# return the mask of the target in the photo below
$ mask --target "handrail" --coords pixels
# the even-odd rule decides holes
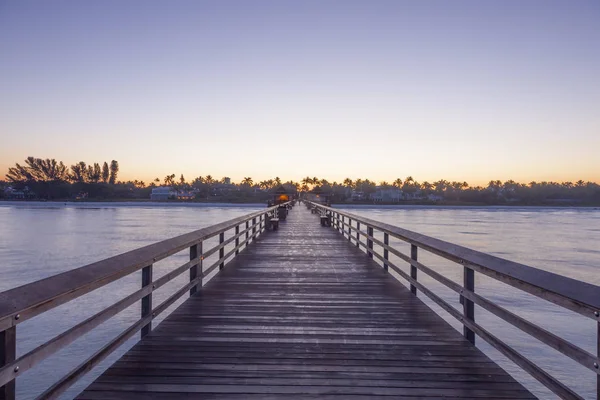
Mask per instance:
[[[475,322],[474,304],[478,305],[517,328],[572,359],[598,375],[597,394],[600,400],[600,319],[598,313],[600,309],[600,287],[497,257],[354,214],[338,210],[318,203],[308,202],[307,206],[315,209],[321,214],[327,215],[332,222],[331,226],[359,248],[363,247],[368,257],[380,259],[386,271],[390,268],[410,283],[411,292],[415,294],[419,290],[463,324],[463,335],[474,344],[476,334],[490,344],[561,398],[569,399],[581,397],[542,369]],[[501,307],[475,292],[474,272],[478,272],[585,316],[598,322],[598,354],[594,355],[564,339]],[[464,283],[460,285],[416,260],[418,248],[458,263],[464,267]],[[459,294],[463,309],[461,313],[417,280],[418,269]],[[411,244],[411,256],[406,255],[389,245],[389,235]],[[410,275],[389,260],[389,253],[410,264]],[[376,239],[373,229],[383,232],[384,240]],[[373,250],[373,243],[383,248],[383,255]],[[366,231],[360,229],[361,224],[366,226]],[[362,235],[366,240],[359,240]]]
[[[366,225],[376,228],[393,236],[435,254],[477,270],[482,273],[512,286],[523,285],[520,289],[578,313],[594,320],[600,321],[600,295],[598,286],[539,269],[467,248],[453,243],[448,242],[354,214],[340,211],[317,203],[312,203],[321,209],[357,220]]]
[[[278,205],[137,249],[94,263],[0,293],[0,399],[14,399],[14,380],[24,372],[138,301],[142,301],[142,314],[139,320],[43,393],[39,398],[55,398],[137,332],[141,330],[143,338],[150,331],[152,320],[187,292],[194,294],[197,286],[218,267],[223,268],[227,259],[236,255],[267,228],[267,221],[276,211]],[[142,269],[142,288],[106,308],[27,353],[15,360],[16,336],[16,325],[33,317]],[[186,249],[190,248],[190,260],[156,280],[152,281],[152,268],[154,263]],[[152,293],[186,271],[190,271],[190,281],[157,307],[152,308]],[[219,235],[219,244],[210,249],[202,250],[203,241]],[[203,268],[203,260],[219,251],[219,259],[207,268]],[[236,228],[230,239],[224,240],[225,232]],[[234,247],[225,254],[225,247],[235,241]],[[240,230],[241,224],[245,224],[245,229]]]

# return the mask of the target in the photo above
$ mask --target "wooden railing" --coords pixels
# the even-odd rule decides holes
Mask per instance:
[[[218,268],[222,269],[229,258],[235,256],[267,228],[266,222],[278,210],[275,206],[151,245],[0,293],[0,400],[13,400],[15,396],[15,379],[26,371],[141,299],[141,318],[40,395],[39,399],[55,398],[64,391],[137,332],[141,330],[141,338],[148,334],[156,317],[186,293],[193,295],[202,285],[202,280]],[[138,271],[142,270],[142,283],[140,289],[16,359],[17,325],[31,318]],[[189,261],[153,281],[153,264],[185,249],[189,247]],[[189,282],[157,306],[153,306],[152,293],[170,281],[189,270]],[[219,244],[207,250],[203,250],[203,242],[218,235]],[[220,258],[206,269],[203,265],[203,260],[217,252]],[[233,243],[234,247],[225,254],[226,246]],[[225,233],[234,230],[230,238],[225,239]]]
[[[380,259],[385,270],[391,269],[407,281],[413,294],[419,290],[452,316],[462,323],[464,337],[474,344],[476,334],[561,398],[566,399],[582,399],[579,395],[491,333],[475,322],[474,305],[476,304],[524,332],[579,363],[596,374],[597,398],[600,400],[600,295],[600,287],[483,253],[384,223],[315,203],[307,202],[308,207],[315,208],[319,214],[329,216],[332,227],[365,251],[368,257]],[[475,292],[475,271],[596,321],[597,325],[597,354],[595,355],[511,312]],[[463,265],[463,285],[458,284],[417,260],[419,249]],[[417,271],[422,272],[459,294],[463,309],[462,313],[418,281]],[[411,245],[410,255],[404,254],[388,244],[390,236]],[[410,275],[389,260],[389,253],[410,264]],[[375,230],[383,233],[383,241],[376,238],[374,234]],[[373,250],[373,243],[381,247],[382,254]]]

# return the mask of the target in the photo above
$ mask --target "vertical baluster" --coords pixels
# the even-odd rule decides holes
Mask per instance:
[[[341,218],[341,222],[340,229],[339,229],[343,236],[345,237],[344,225],[345,221],[345,216],[342,215]]]
[[[239,242],[239,225],[236,225],[235,230],[236,239],[235,240],[235,245],[236,249],[235,253],[236,257],[239,253],[239,248],[238,250]]]
[[[418,257],[418,247],[415,245],[411,245],[411,259],[415,261],[417,261]],[[410,275],[416,282],[417,278],[417,268],[413,265],[411,264],[410,271]],[[410,284],[410,291],[414,294],[416,295],[417,291],[417,289],[414,285]]]
[[[360,227],[361,225],[359,221],[357,221],[356,242],[356,247],[360,248]]]
[[[245,236],[245,247],[249,246],[248,245],[249,231],[249,221],[246,221],[245,226],[246,231]]]
[[[256,229],[256,219],[255,216],[252,220],[252,226],[253,224],[252,231],[252,241],[254,241]]]
[[[464,289],[469,291],[474,292],[475,281],[474,270],[471,269],[465,266],[463,274],[463,285]],[[463,298],[463,310],[464,318],[471,321],[474,321],[474,303],[470,300],[464,297]],[[466,339],[470,342],[474,344],[475,342],[475,335],[473,331],[467,327],[463,325],[463,334]]]
[[[189,257],[190,261],[195,259],[198,257],[199,253],[198,248],[200,246],[201,248],[201,242],[200,245],[195,245],[191,246],[189,250]],[[194,280],[198,277],[198,264],[194,264],[190,269],[189,272],[190,282]],[[197,286],[199,285],[194,285],[196,286],[191,287],[189,291],[190,296],[197,292]],[[200,249],[200,253],[201,255],[201,251]]]
[[[389,237],[388,233],[384,233],[384,243],[385,245],[389,245]],[[383,255],[385,260],[388,260],[388,256],[389,256],[387,248],[384,248]],[[388,264],[384,262],[384,263],[383,267],[386,272],[388,271]]]
[[[219,264],[219,269],[223,269],[224,268],[225,260],[223,260],[225,249],[224,247],[221,247],[219,251],[219,258],[221,261],[220,266]],[[219,244],[222,244],[224,241],[224,237],[225,233],[223,232],[222,231],[219,235]]]
[[[150,293],[142,298],[141,305],[141,317],[144,318],[151,314],[152,310],[152,293]],[[142,288],[152,284],[153,277],[153,264],[147,266],[142,269]],[[151,321],[141,329],[141,338],[143,338],[150,333],[152,327],[152,323]]]
[[[373,258],[373,243],[372,239],[368,238],[367,239],[367,254],[369,258]],[[367,234],[368,236],[373,237],[373,228],[369,226],[367,226]]]
[[[1,332],[0,333],[0,367],[5,365],[14,361],[16,357],[16,325]],[[0,388],[0,400],[15,400],[15,379]]]

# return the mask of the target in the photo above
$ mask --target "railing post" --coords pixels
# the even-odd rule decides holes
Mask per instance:
[[[152,293],[150,293],[141,299],[141,317],[144,318],[151,314],[152,310]],[[147,266],[142,269],[142,288],[152,284],[153,278],[153,264]],[[143,338],[150,333],[152,327],[152,323],[151,321],[141,329],[141,338]]]
[[[5,365],[14,361],[16,357],[16,325],[0,332],[0,367]],[[15,400],[15,379],[0,388],[0,400]]]
[[[417,261],[418,257],[418,246],[414,245],[411,244],[411,259],[415,261]],[[417,267],[411,264],[410,271],[410,276],[415,280],[417,280]],[[417,291],[417,287],[412,284],[410,284],[410,292],[416,295]]]
[[[236,257],[239,253],[239,248],[238,250],[239,242],[239,237],[236,237],[235,241],[235,245],[236,249],[235,253]],[[236,225],[235,230],[235,235],[237,236],[239,233],[239,225]]]
[[[256,240],[255,239],[256,225],[255,227],[256,223],[256,218],[255,216],[252,220],[252,226],[253,224],[252,231],[252,241]]]
[[[246,221],[245,226],[246,231],[245,236],[245,247],[249,246],[248,245],[249,231],[249,221]]]
[[[341,224],[339,228],[338,229],[344,237],[345,235],[344,228],[345,218],[342,214],[341,219]]]
[[[360,248],[360,225],[361,225],[359,221],[358,222],[357,220],[356,242],[356,247],[359,248]]]
[[[189,273],[190,277],[190,282],[197,278],[200,272],[202,275],[202,259],[200,259],[197,264],[192,266]],[[190,261],[195,259],[202,254],[202,242],[199,243],[190,247]],[[198,285],[202,286],[202,281],[198,282],[200,283],[189,289],[190,296],[197,292]]]
[[[384,243],[385,245],[389,245],[389,234],[384,232]],[[386,248],[384,248],[383,253],[384,258],[387,262],[389,256],[388,249]],[[388,264],[384,262],[383,267],[385,271],[388,271]]]
[[[352,220],[350,217],[348,220],[348,241],[351,241],[352,237],[351,231],[352,227]]]
[[[464,289],[469,291],[474,292],[475,281],[474,270],[465,266],[463,276],[463,285]],[[463,314],[465,319],[470,321],[474,321],[474,302],[464,297],[463,298]],[[463,325],[463,334],[466,339],[473,344],[475,343],[475,335],[473,331],[466,326]]]
[[[224,268],[225,260],[222,260],[223,258],[224,257],[225,249],[224,247],[221,247],[219,251],[219,259],[223,261],[220,262],[219,268],[220,270]],[[224,232],[221,232],[219,235],[219,244],[222,244],[224,241]]]
[[[371,239],[367,238],[367,255],[370,257],[368,258],[373,258],[373,242]],[[369,226],[367,228],[367,235],[371,237],[373,237],[373,228]]]

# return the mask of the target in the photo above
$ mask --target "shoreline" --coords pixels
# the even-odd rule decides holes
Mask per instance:
[[[123,206],[157,206],[174,207],[178,206],[189,207],[197,206],[228,207],[243,206],[266,207],[266,202],[246,201],[248,202],[239,201],[235,202],[229,201],[186,201],[180,200],[154,201],[147,199],[135,199],[79,200],[11,200],[1,199],[0,205],[47,205],[58,206],[63,205],[67,206],[103,204],[109,205],[111,204]],[[544,208],[567,209],[600,209],[600,205],[588,204],[578,204],[550,203],[530,204],[518,203],[514,202],[509,204],[505,203],[490,204],[461,202],[404,202],[400,203],[380,202],[375,203],[371,202],[346,202],[344,203],[332,203],[331,206],[335,208],[381,208],[385,209],[418,208],[502,208],[506,209],[515,208]]]

